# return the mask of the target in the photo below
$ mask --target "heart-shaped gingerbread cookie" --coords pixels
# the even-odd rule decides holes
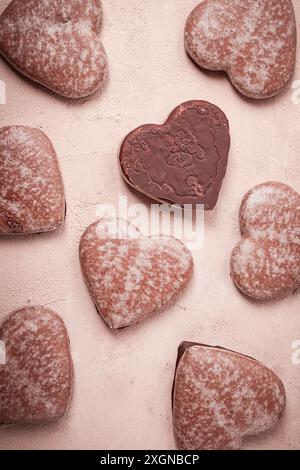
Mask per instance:
[[[101,0],[12,0],[0,18],[0,52],[3,56],[14,68],[27,77],[62,96],[69,98],[79,98],[89,96],[103,87],[107,76],[107,62],[105,53],[99,37],[102,18]]]
[[[144,125],[131,132],[122,143],[119,158],[122,174],[127,183],[137,190],[154,200],[163,203],[183,205],[188,204],[194,205],[203,204],[206,210],[213,209],[217,201],[222,182],[226,172],[230,140],[228,120],[223,112],[213,104],[203,101],[189,101],[177,107],[163,125]]]
[[[70,402],[73,379],[73,370],[68,335],[62,319],[50,309],[40,306],[25,307],[10,314],[0,327],[0,339],[5,349],[5,359],[0,364],[0,424],[45,424],[58,419],[64,415]]]
[[[143,237],[136,227],[122,219],[102,219],[88,227],[81,239],[80,248],[80,259],[82,270],[87,286],[99,313],[108,326],[113,329],[119,329],[139,322],[171,306],[186,286],[192,277],[193,267],[192,255],[182,242],[172,237],[153,238]]]
[[[48,137],[39,129],[23,126],[8,126],[0,129],[0,235],[22,235],[53,231],[64,224],[66,208],[63,184],[56,154],[54,149]]]
[[[206,0],[196,7],[190,15],[187,21],[185,31],[185,47],[188,53],[198,65],[209,70],[221,70],[227,73],[233,85],[245,96],[258,99],[274,96],[287,86],[294,72],[296,55],[296,24],[292,0]]]
[[[240,210],[240,223],[243,240],[237,244],[232,253],[231,260],[231,275],[236,285],[246,296],[259,301],[268,301],[280,299],[300,288],[300,195],[287,185],[277,182],[267,182],[255,187],[246,194],[242,202]]]
[[[179,449],[190,450],[233,450],[238,449],[242,446],[243,440],[249,436],[256,436],[273,428],[281,417],[285,406],[285,389],[280,379],[268,368],[254,359],[226,349],[193,343],[182,343],[179,348],[173,390],[173,425],[176,442]]]

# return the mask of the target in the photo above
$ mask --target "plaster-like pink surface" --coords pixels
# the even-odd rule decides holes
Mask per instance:
[[[185,339],[227,347],[255,357],[277,372],[285,384],[287,392],[287,406],[284,418],[274,431],[245,443],[245,448],[300,449],[300,366],[292,364],[292,342],[300,337],[300,296],[293,296],[277,304],[263,305],[252,304],[238,293],[229,277],[229,259],[231,250],[239,238],[238,211],[242,196],[251,186],[272,179],[282,180],[300,191],[300,104],[293,104],[292,97],[295,91],[290,87],[278,97],[264,102],[248,101],[239,96],[224,76],[200,71],[189,59],[183,48],[183,31],[185,19],[199,0],[127,0],[103,0],[104,12],[103,42],[110,62],[110,82],[103,95],[83,103],[66,103],[18,76],[10,67],[0,60],[0,79],[7,83],[7,106],[0,105],[0,125],[21,124],[39,127],[50,137],[58,154],[65,185],[68,209],[65,228],[52,235],[0,240],[0,320],[11,311],[28,303],[48,305],[62,315],[69,331],[75,368],[75,384],[73,401],[68,416],[55,425],[29,429],[1,428],[0,433],[0,449],[135,449],[174,449],[170,396],[178,343]],[[195,253],[195,274],[191,285],[173,309],[140,325],[115,333],[110,332],[97,314],[82,279],[78,257],[78,244],[83,230],[96,219],[96,208],[99,203],[117,202],[119,195],[127,195],[130,202],[141,202],[140,198],[128,190],[119,173],[117,162],[117,151],[122,138],[132,129],[145,122],[162,122],[176,105],[190,99],[205,99],[220,106],[230,119],[232,142],[228,170],[216,209],[205,217],[205,242],[203,251]],[[300,0],[294,0],[297,22],[300,31]],[[300,79],[300,63],[299,59],[294,80]],[[9,1],[0,1],[1,11]]]

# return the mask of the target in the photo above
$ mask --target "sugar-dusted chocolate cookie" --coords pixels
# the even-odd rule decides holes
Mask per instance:
[[[0,52],[7,61],[16,69],[25,76],[62,96],[70,98],[81,98],[92,94],[103,87],[107,76],[107,59],[100,38],[100,30],[102,18],[101,0],[12,0],[0,18]]]
[[[181,205],[188,204],[203,204],[207,210],[213,209],[217,201],[219,193],[226,170],[230,145],[229,125],[225,114],[216,106],[205,101],[198,101],[194,100],[182,104],[175,109],[163,125],[144,125],[131,132],[123,141],[120,151],[119,158],[122,174],[128,184],[135,189],[156,201],[164,203]]]
[[[179,449],[192,450],[235,450],[241,447],[245,438],[258,435],[273,428],[281,417],[285,406],[285,390],[283,384],[276,374],[259,362],[252,358],[226,349],[194,343],[185,342],[180,345],[179,349],[172,396],[173,406],[173,425],[176,442]]]
[[[14,312],[7,317],[0,327],[0,339],[5,349],[5,360],[0,362],[0,424],[45,424],[61,418],[65,414],[71,398],[73,378],[73,369],[68,336],[64,323],[58,315],[48,308],[40,306],[34,306],[23,308]]]
[[[46,135],[38,129],[24,126],[8,126],[0,129],[0,235],[22,235],[53,231],[64,224],[66,208],[63,183],[56,154],[52,144]]]
[[[141,321],[170,307],[181,293],[191,279],[193,271],[193,260],[190,252],[183,243],[172,237],[149,238],[143,237],[136,227],[123,219],[102,219],[89,226],[82,237],[80,245],[80,259],[82,270],[87,286],[99,313],[108,326],[113,329],[123,328]]]
[[[287,185],[277,182],[268,182],[259,185],[250,190],[243,199],[240,210],[240,225],[243,239],[239,242],[233,250],[231,258],[231,276],[236,285],[246,296],[259,301],[268,301],[280,299],[300,288],[300,195]]]
[[[227,73],[233,85],[245,96],[258,99],[274,96],[287,86],[294,72],[296,53],[296,24],[292,0],[206,0],[196,7],[188,18],[185,29],[185,47],[188,53],[198,65],[209,70],[221,70]]]

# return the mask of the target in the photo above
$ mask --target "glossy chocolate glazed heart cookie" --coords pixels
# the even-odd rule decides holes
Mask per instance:
[[[208,210],[213,209],[217,201],[222,182],[226,172],[230,144],[229,125],[225,114],[216,106],[208,102],[195,100],[184,103],[176,108],[163,125],[156,125],[152,124],[144,125],[131,132],[124,140],[121,147],[119,157],[121,172],[127,183],[135,189],[157,202],[181,205],[190,204],[194,206],[201,204]]]
[[[50,309],[40,306],[25,307],[12,313],[5,319],[0,328],[0,340],[3,345],[4,353],[0,365],[0,424],[45,424],[61,418],[67,410],[71,398],[73,379],[73,369],[68,335],[62,319]]]
[[[107,59],[100,38],[100,31],[102,19],[101,0],[13,0],[0,17],[0,52],[3,56],[14,68],[27,77],[60,95],[69,98],[80,98],[89,96],[105,86],[107,75]]]
[[[259,185],[250,190],[243,199],[240,210],[240,226],[243,239],[237,244],[233,250],[231,258],[231,277],[240,291],[250,298],[257,301],[267,301],[278,300],[300,289],[300,195],[290,187],[280,182],[268,182]]]
[[[38,129],[24,126],[8,126],[0,129],[0,235],[23,235],[54,231],[64,224],[66,208],[63,183],[56,154],[52,144],[46,135]]]
[[[252,358],[226,349],[194,343],[185,342],[180,345],[179,349],[173,389],[173,425],[176,442],[179,449],[186,450],[235,450],[241,447],[244,439],[250,436],[256,436],[274,428],[283,413],[286,399],[284,386],[276,374],[259,362]]]
[[[292,0],[206,0],[196,7],[188,18],[185,29],[185,47],[187,52],[198,65],[209,70],[221,70],[226,72],[233,85],[245,96],[258,99],[267,98],[275,95],[285,88],[291,79],[295,68],[296,50],[296,24]]]
[[[112,329],[123,328],[140,322],[172,306],[189,282],[193,272],[193,261],[191,253],[182,242],[172,237],[147,238],[143,236],[135,226],[122,219],[102,219],[90,226],[83,234],[80,245],[80,259],[82,270],[87,286],[99,313],[108,326]]]

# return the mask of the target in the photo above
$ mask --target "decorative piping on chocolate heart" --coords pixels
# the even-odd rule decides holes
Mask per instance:
[[[162,125],[147,124],[139,127],[133,131],[124,139],[119,152],[119,164],[122,176],[131,187],[154,200],[161,203],[185,205],[189,204],[195,208],[197,204],[204,204],[207,210],[213,209],[216,203],[223,179],[226,171],[230,144],[229,126],[228,121],[224,113],[214,105],[205,101],[194,101],[184,103],[176,108]]]

